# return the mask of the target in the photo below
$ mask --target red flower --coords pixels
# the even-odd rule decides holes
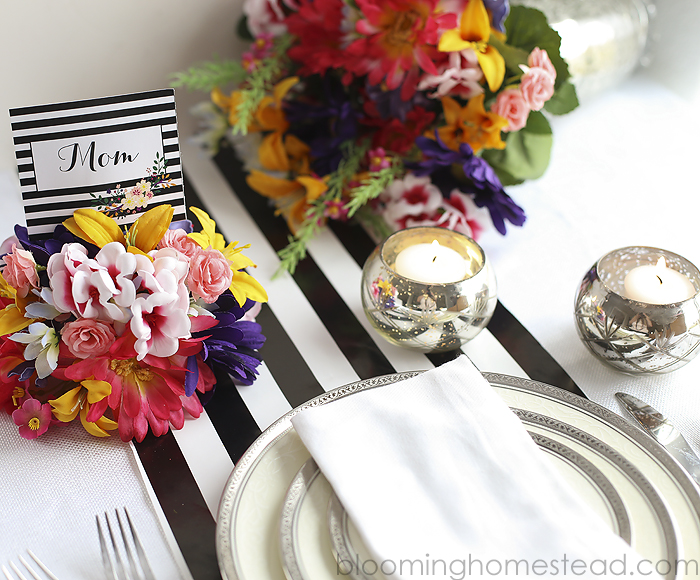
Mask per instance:
[[[434,59],[439,58],[436,47],[441,31],[457,27],[457,18],[455,14],[442,14],[438,8],[439,0],[357,0],[360,16],[355,29],[361,36],[346,48],[346,68],[357,75],[368,75],[370,85],[378,85],[384,80],[389,91],[401,87],[401,98],[406,101],[414,94],[420,70],[437,75]]]
[[[345,56],[341,47],[342,35],[341,27],[344,3],[340,0],[301,0],[298,11],[285,18],[285,22],[290,33],[297,37],[298,43],[288,50],[288,56],[302,65],[299,71],[300,75],[322,74],[329,69],[341,67],[344,63]]]
[[[135,339],[131,334],[124,334],[105,355],[77,361],[63,371],[64,378],[78,382],[89,378],[109,382],[113,388],[107,399],[109,407],[113,409],[122,440],[128,441],[135,437],[139,442],[143,440],[150,426],[155,435],[159,436],[167,431],[171,422],[176,426],[182,424],[182,409],[183,405],[185,368],[174,365],[170,359],[146,355],[141,361],[137,361],[134,346]]]
[[[417,107],[407,114],[404,122],[396,118],[365,120],[366,124],[379,127],[373,136],[372,146],[376,148],[381,147],[388,151],[401,155],[405,154],[414,146],[416,137],[422,135],[435,118],[435,114],[420,107]]]

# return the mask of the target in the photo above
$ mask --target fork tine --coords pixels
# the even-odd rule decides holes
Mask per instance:
[[[17,575],[19,578],[19,580],[27,580],[23,575],[16,565],[15,566],[14,562],[10,561],[9,565]]]
[[[145,551],[130,517],[128,511],[125,506],[124,510],[131,533],[133,538],[140,564],[145,576],[145,580],[156,580],[146,556]]]
[[[115,513],[116,515],[119,528],[125,548],[126,553],[129,564],[131,571],[131,577],[135,580],[139,579],[140,577],[133,554],[132,550],[127,539],[127,535],[123,526],[120,515],[119,516],[119,511],[115,509]],[[133,533],[133,527],[132,530]]]
[[[119,580],[129,580],[126,574],[122,558],[115,539],[110,522],[109,518],[107,513],[105,511],[105,517],[107,525],[107,528],[111,543],[114,551],[116,564],[116,575]]]
[[[4,565],[3,564],[0,568],[4,574],[7,579],[8,580],[15,580],[10,574],[10,573]]]
[[[26,561],[22,555],[19,555],[18,557],[20,561],[25,567],[32,577],[36,580],[43,580],[34,570],[27,561]]]
[[[96,521],[103,563],[103,567],[108,578],[108,580],[115,580],[114,572],[114,567],[108,550],[105,538],[100,521],[99,516],[96,514]]]
[[[31,550],[27,549],[28,554],[51,580],[59,580],[48,568]]]

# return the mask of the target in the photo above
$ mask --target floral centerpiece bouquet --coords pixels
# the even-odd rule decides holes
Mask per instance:
[[[102,437],[117,428],[122,440],[143,440],[149,427],[156,436],[183,426],[185,414],[198,418],[215,385],[214,366],[219,365],[241,383],[252,384],[261,358],[257,350],[266,340],[250,315],[256,305],[267,300],[264,288],[243,269],[255,265],[240,252],[249,246],[226,245],[207,213],[191,207],[203,229],[194,233],[190,221],[172,223],[173,207],[159,204],[141,215],[126,232],[108,214],[92,209],[80,209],[55,230],[52,238],[41,241],[28,239],[26,228],[15,227],[16,239],[10,241],[0,275],[0,403],[11,414],[23,437],[32,439],[44,434],[51,424],[67,423],[78,417],[89,434]],[[145,208],[147,197],[143,183],[127,191],[121,199],[128,211],[134,203]]]
[[[241,60],[208,62],[176,75],[174,85],[211,91],[211,105],[205,107],[209,126],[205,138],[213,146],[224,136],[247,136],[240,151],[249,172],[247,179],[251,188],[273,200],[294,234],[281,252],[282,267],[292,271],[305,254],[307,243],[329,219],[359,218],[378,237],[405,226],[428,224],[459,230],[474,238],[491,223],[501,234],[506,234],[506,223],[521,226],[526,215],[503,188],[541,176],[550,161],[551,130],[543,109],[555,115],[569,112],[579,104],[566,65],[559,53],[560,39],[539,10],[510,5],[505,0],[245,0],[240,31],[254,41]],[[251,158],[251,139],[258,140]]]

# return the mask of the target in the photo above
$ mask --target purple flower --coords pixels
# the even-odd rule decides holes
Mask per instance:
[[[284,108],[285,116],[291,125],[290,132],[310,146],[313,170],[320,175],[326,175],[336,170],[343,158],[342,143],[356,138],[358,131],[357,113],[342,86],[337,82],[326,79],[323,86],[323,94],[318,102],[313,103],[285,102]]]
[[[509,4],[508,0],[484,0],[483,2],[485,7],[491,16],[492,27],[501,32],[505,32],[504,23],[509,11]]]
[[[382,119],[396,118],[403,122],[405,121],[408,114],[417,106],[421,106],[426,109],[430,108],[430,101],[422,92],[416,92],[414,96],[408,100],[401,99],[401,87],[393,90],[385,90],[380,86],[367,83],[365,88],[367,96],[375,104],[377,112]]]
[[[80,242],[88,251],[89,257],[94,257],[99,249],[95,246],[83,240],[79,240],[61,224],[55,227],[52,237],[41,240],[30,240],[27,228],[16,224],[14,230],[17,238],[24,249],[32,253],[36,262],[43,266],[47,266],[50,256],[61,251],[64,244],[69,243]]]
[[[498,177],[492,167],[482,158],[474,155],[472,148],[466,143],[461,143],[457,152],[448,148],[436,133],[436,140],[421,136],[416,139],[416,143],[423,152],[425,158],[420,162],[405,165],[418,176],[422,176],[440,173],[439,178],[433,180],[439,184],[443,193],[457,187],[465,193],[471,194],[477,207],[487,207],[495,227],[502,235],[506,234],[505,220],[519,227],[526,221],[524,211],[507,195]],[[468,182],[460,183],[448,172],[442,170],[456,164],[460,165]]]
[[[231,293],[227,291],[219,297],[216,303],[217,309],[212,312],[218,321],[217,325],[209,329],[193,333],[193,338],[206,337],[203,342],[203,358],[210,367],[221,365],[237,382],[247,385],[252,384],[257,374],[256,368],[261,362],[262,358],[258,351],[263,345],[265,341],[260,324],[242,319],[245,314],[255,303],[249,299],[241,308]],[[188,370],[195,371],[187,374],[185,389],[188,396],[194,392],[198,377],[195,361],[188,361]]]

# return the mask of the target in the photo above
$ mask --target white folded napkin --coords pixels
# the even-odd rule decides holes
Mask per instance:
[[[293,425],[340,499],[376,561],[359,563],[369,574],[377,569],[390,578],[449,578],[515,576],[549,577],[565,574],[570,577],[602,577],[604,561],[609,577],[621,577],[623,569],[634,574],[640,557],[579,499],[528,435],[524,427],[465,355],[413,378],[383,387],[363,391],[330,403],[302,411],[292,419]]]

